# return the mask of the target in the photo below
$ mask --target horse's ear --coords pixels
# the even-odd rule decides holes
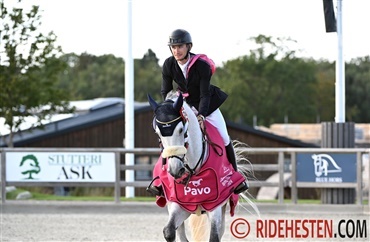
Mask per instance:
[[[150,95],[151,94],[147,94],[148,100],[154,112],[158,106],[159,106],[156,102]]]
[[[180,112],[181,109],[183,105],[183,99],[182,95],[179,95],[179,96],[176,101],[173,105],[173,107],[176,111]]]

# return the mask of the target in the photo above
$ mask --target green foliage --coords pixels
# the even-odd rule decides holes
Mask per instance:
[[[149,93],[153,98],[157,100],[161,100],[160,90],[162,77],[161,74],[161,68],[158,64],[158,59],[153,51],[150,48],[147,53],[141,58],[143,59],[135,60],[134,65],[134,96],[136,101],[147,102],[147,94]]]
[[[73,53],[69,53],[62,56],[61,58],[68,66],[64,72],[60,74],[59,86],[68,90],[72,99],[76,100],[85,99],[91,99],[101,97],[123,97],[124,91],[124,75],[125,71],[124,66],[124,62],[122,58],[118,58],[112,55],[96,56],[84,53],[79,56]]]
[[[369,113],[370,105],[370,56],[354,59],[349,63],[345,65],[346,94],[346,116],[349,121],[356,122],[370,122],[370,111]]]
[[[27,191],[31,191],[32,197],[28,200],[49,201],[111,201],[113,202],[115,198],[114,197],[113,188],[100,188],[94,189],[90,188],[90,189],[84,188],[91,191],[90,192],[86,192],[82,195],[71,194],[67,196],[57,196],[52,193],[52,188],[49,188],[47,192],[45,188],[37,187],[28,187],[26,188],[17,188],[16,190],[6,193],[6,200],[15,200],[18,194]],[[145,202],[149,201],[151,202],[155,201],[155,197],[140,197],[138,196],[133,198],[129,198],[121,197],[120,201],[140,201]],[[112,191],[108,195],[106,190]],[[79,189],[77,186],[75,189]]]
[[[1,15],[0,38],[0,85],[2,90],[0,96],[0,116],[5,118],[5,124],[9,129],[11,133],[7,142],[9,146],[12,146],[12,134],[18,130],[21,124],[25,122],[25,118],[31,116],[36,118],[34,125],[41,125],[41,120],[45,119],[49,115],[56,112],[71,112],[68,103],[68,93],[63,90],[58,88],[55,84],[58,73],[64,70],[65,66],[64,62],[59,59],[61,52],[61,48],[55,45],[56,37],[52,31],[47,36],[36,30],[41,25],[40,21],[41,17],[38,6],[32,6],[31,10],[27,12],[22,8],[14,7],[11,11],[5,6],[4,1],[0,1],[0,7]]]
[[[272,42],[270,37],[259,36],[256,40],[260,46],[248,56],[243,56],[225,63],[222,72],[215,76],[215,82],[223,89],[230,94],[229,98],[222,107],[223,112],[228,119],[238,122],[251,124],[254,116],[258,118],[258,125],[269,125],[276,122],[281,122],[288,117],[290,122],[313,122],[315,118],[315,109],[312,103],[314,96],[316,82],[314,63],[303,59],[296,58],[293,50],[286,53],[281,53],[281,48]],[[271,53],[266,53],[267,48]]]
[[[60,88],[67,89],[71,95],[73,99],[77,100],[84,99],[91,99],[101,97],[124,97],[125,89],[125,64],[122,58],[118,58],[112,55],[95,56],[85,53],[78,55],[70,53],[62,56],[61,58],[68,66],[64,72],[59,77],[60,79],[59,84]],[[147,93],[153,93],[153,96],[160,98],[161,72],[161,68],[158,64],[158,57],[149,49],[142,59],[138,59],[134,61],[134,93],[135,101],[147,102]]]
[[[334,121],[335,113],[335,63],[330,63],[326,61],[320,61],[318,62],[313,62],[313,65],[315,65],[315,75],[318,81],[315,87],[314,99],[312,100],[315,108],[315,112],[317,117],[315,122],[328,121],[326,122]]]
[[[218,68],[212,79],[212,83],[220,87],[229,94],[229,98],[221,107],[226,119],[236,122],[247,124],[252,124],[255,116],[259,125],[269,126],[274,123],[315,123],[325,121],[333,121],[335,114],[335,64],[324,60],[305,59],[296,57],[297,50],[292,50],[287,47],[294,40],[274,38],[268,36],[260,35],[251,39],[256,47],[250,54],[228,61]],[[69,66],[60,76],[60,88],[69,90],[74,99],[87,99],[101,97],[124,97],[124,82],[125,68],[123,59],[115,57],[111,55],[95,56],[87,54],[78,55],[71,53],[60,57]],[[368,113],[370,73],[369,57],[354,60],[346,64],[347,106],[347,119],[356,122],[368,122],[370,113]],[[160,101],[161,68],[158,64],[158,59],[153,51],[149,49],[142,59],[134,59],[134,97],[136,101],[146,102],[148,92],[156,99]]]

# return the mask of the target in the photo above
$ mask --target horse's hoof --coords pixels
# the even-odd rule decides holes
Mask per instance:
[[[242,182],[242,183],[238,185],[234,191],[235,194],[239,194],[245,191],[249,188],[248,184],[246,182]]]
[[[149,186],[146,188],[146,192],[147,191],[152,194],[156,196],[164,196],[163,190],[162,187],[153,186]]]

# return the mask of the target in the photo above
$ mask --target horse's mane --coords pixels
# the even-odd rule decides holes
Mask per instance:
[[[166,96],[166,100],[173,100],[174,101],[178,96],[177,97],[177,92],[173,90],[169,92]]]
[[[170,91],[166,96],[166,101],[171,102],[171,101],[175,101],[178,97],[178,92],[174,90]],[[185,111],[188,114],[186,115],[191,115],[195,117],[196,117],[196,116],[193,109],[190,106],[186,101],[184,98],[184,100],[183,107]]]

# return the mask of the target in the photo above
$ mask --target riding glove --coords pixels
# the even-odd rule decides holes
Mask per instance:
[[[205,117],[203,115],[199,115],[197,116],[198,122],[203,133],[205,130],[205,123],[204,125]]]

